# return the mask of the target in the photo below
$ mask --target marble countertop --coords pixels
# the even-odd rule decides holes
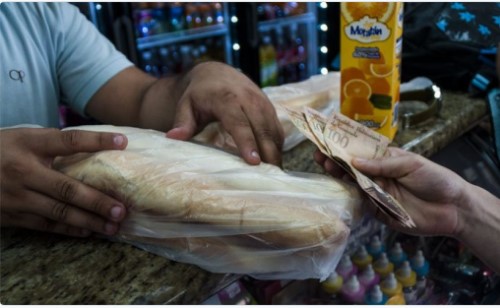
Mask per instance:
[[[26,230],[3,228],[1,232],[0,279],[0,303],[5,304],[196,304],[202,302],[207,297],[236,279],[236,275],[211,274],[195,266],[174,262],[123,243],[117,243],[98,238],[76,239],[58,235],[38,233]],[[443,106],[439,115],[415,127],[405,130],[399,130],[394,141],[395,145],[426,156],[430,156],[464,133],[486,116],[487,110],[486,103],[482,100],[469,98],[464,94],[445,93]],[[284,168],[288,170],[322,173],[322,169],[312,161],[312,152],[316,149],[312,143],[305,141],[292,150],[284,154]]]

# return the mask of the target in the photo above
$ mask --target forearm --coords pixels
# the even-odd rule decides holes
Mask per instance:
[[[115,125],[140,127],[147,128],[162,128],[169,127],[171,124],[175,107],[175,100],[172,100],[170,96],[174,87],[171,84],[174,79],[158,79],[146,74],[134,66],[124,70],[115,76],[105,84],[98,91],[91,99],[85,108],[87,113],[101,122]]]
[[[473,185],[469,185],[464,192],[464,198],[459,206],[462,219],[461,218],[462,227],[456,238],[461,241],[479,258],[496,272],[500,274],[500,200],[487,191],[479,187]]]
[[[179,101],[181,91],[176,87],[178,78],[161,78],[159,79],[149,87],[142,98],[138,115],[138,126],[140,127],[153,129],[161,131],[167,131],[172,127],[176,109],[177,102]]]

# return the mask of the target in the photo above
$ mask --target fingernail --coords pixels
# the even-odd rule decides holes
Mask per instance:
[[[121,207],[119,206],[114,206],[111,210],[111,217],[115,219],[117,219],[121,217],[123,211]]]
[[[364,164],[368,162],[368,160],[363,158],[353,158],[353,160],[352,161],[358,164]]]
[[[251,156],[255,158],[260,159],[260,157],[257,151],[253,150],[251,153]]]
[[[108,222],[105,225],[105,233],[109,235],[111,235],[115,233],[116,229],[115,224]]]
[[[124,142],[124,137],[121,135],[116,135],[113,139],[114,144],[118,146],[121,146]]]

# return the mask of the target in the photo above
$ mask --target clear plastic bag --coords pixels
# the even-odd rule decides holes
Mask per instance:
[[[339,112],[340,108],[340,72],[332,72],[326,75],[316,75],[304,81],[272,87],[267,87],[262,89],[272,103],[276,110],[278,118],[284,130],[285,136],[283,147],[283,151],[288,151],[307,138],[293,125],[287,114],[281,107],[281,105],[290,107],[299,108],[307,106],[316,110],[327,116],[334,112]],[[231,136],[227,133],[219,122],[214,122],[209,125],[193,139],[199,142],[215,146],[224,149],[233,153],[237,153],[237,148]]]
[[[325,279],[335,268],[345,248],[351,225],[360,217],[362,198],[356,186],[323,175],[303,173],[288,173],[275,166],[263,163],[258,166],[250,166],[239,157],[212,147],[165,138],[164,133],[142,129],[107,126],[81,126],[74,129],[125,133],[129,139],[127,149],[123,151],[104,151],[96,153],[81,153],[66,157],[59,157],[55,162],[54,167],[64,173],[112,195],[126,204],[128,213],[114,239],[125,242],[176,261],[190,263],[212,272],[247,274],[260,279],[303,279],[314,278]]]

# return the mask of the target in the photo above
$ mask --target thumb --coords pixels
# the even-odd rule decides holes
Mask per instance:
[[[173,128],[168,131],[165,135],[169,138],[180,140],[189,140],[195,133],[197,129],[197,125],[193,111],[190,103],[186,100],[182,100],[178,106],[174,120]]]
[[[412,172],[414,167],[408,160],[408,156],[400,156],[398,157],[389,157],[378,160],[369,160],[361,158],[353,158],[352,163],[354,167],[363,173],[370,176],[375,177],[396,178],[400,178]]]

